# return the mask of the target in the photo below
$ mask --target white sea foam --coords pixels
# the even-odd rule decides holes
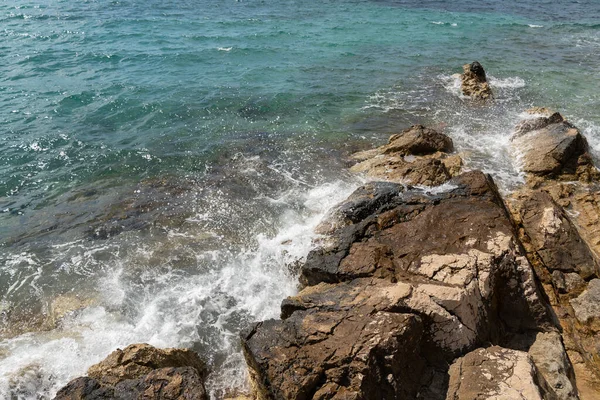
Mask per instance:
[[[138,342],[144,342],[161,347],[192,347],[205,349],[209,357],[217,355],[222,360],[208,359],[209,363],[219,362],[219,373],[210,376],[207,386],[216,399],[226,389],[246,387],[245,365],[239,349],[238,329],[249,322],[278,317],[281,300],[297,291],[297,278],[289,266],[305,257],[313,244],[313,230],[329,208],[349,195],[359,182],[354,184],[339,181],[307,189],[296,187],[283,195],[296,206],[285,209],[274,224],[278,227],[274,234],[260,233],[251,241],[252,245],[238,248],[223,244],[223,248],[214,250],[198,250],[194,255],[199,265],[205,265],[197,271],[180,270],[162,265],[151,267],[152,260],[162,256],[163,248],[139,243],[126,249],[126,241],[136,240],[134,236],[94,246],[78,241],[55,246],[56,253],[66,253],[64,272],[94,275],[96,292],[84,308],[67,314],[54,329],[43,332],[31,332],[0,341],[0,398],[51,398],[59,388],[75,377],[84,374],[88,367],[104,358],[114,349]],[[5,268],[22,275],[15,280],[17,286],[28,285],[35,279],[40,260],[26,252],[15,257]],[[192,231],[174,231],[164,246],[170,246],[173,253],[181,255],[177,250],[196,240]],[[190,219],[189,224],[205,224],[205,218],[200,214],[197,219]]]
[[[526,86],[525,80],[519,77],[515,77],[497,78],[493,76],[488,76],[489,83],[493,87],[500,88],[504,88],[515,89],[522,88]]]
[[[527,25],[531,28],[541,28],[544,26],[542,25],[529,24]]]

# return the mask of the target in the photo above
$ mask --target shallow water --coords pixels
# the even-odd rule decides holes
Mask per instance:
[[[213,370],[208,386],[217,399],[228,389],[244,387],[244,370],[238,342],[238,331],[254,320],[278,317],[280,300],[296,291],[296,265],[311,248],[312,229],[327,209],[359,186],[361,178],[347,174],[345,158],[350,152],[383,143],[389,135],[417,122],[430,125],[450,135],[470,167],[492,173],[503,191],[523,182],[516,150],[510,147],[509,135],[525,109],[535,105],[555,108],[583,129],[596,155],[600,154],[600,62],[600,3],[593,0],[563,1],[309,1],[76,1],[1,2],[0,8],[0,205],[0,398],[51,398],[58,388],[118,347],[134,342],[191,347],[207,357]],[[497,99],[492,107],[476,107],[460,96],[454,73],[475,59],[486,68]]]

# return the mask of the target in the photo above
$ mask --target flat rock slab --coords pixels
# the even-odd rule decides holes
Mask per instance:
[[[527,353],[495,346],[485,349],[478,349],[458,359],[450,368],[450,384],[446,400],[542,400],[542,396],[536,382],[536,370]]]

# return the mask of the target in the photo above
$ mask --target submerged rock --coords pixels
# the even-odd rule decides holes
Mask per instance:
[[[159,349],[146,344],[133,344],[122,350],[118,349],[112,353],[104,360],[90,367],[88,371],[88,376],[75,379],[57,393],[55,400],[104,399],[179,399],[202,400],[208,399],[204,387],[204,382],[207,372],[206,365],[194,351],[183,349]]]
[[[461,76],[461,89],[464,95],[477,100],[487,100],[493,98],[492,91],[487,80],[485,71],[479,62],[475,61],[472,63],[463,65],[463,73]]]
[[[459,173],[462,163],[460,156],[447,154],[453,150],[453,142],[448,136],[421,125],[415,125],[398,134],[392,135],[388,144],[375,149],[357,153],[351,157],[360,162],[351,168],[352,172],[365,173],[370,177],[409,184],[433,186],[442,184]]]

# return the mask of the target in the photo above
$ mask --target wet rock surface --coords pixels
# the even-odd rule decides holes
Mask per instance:
[[[493,98],[493,94],[488,82],[485,71],[480,63],[476,61],[472,63],[463,65],[463,74],[461,74],[461,89],[463,94],[477,100],[487,100]]]
[[[57,393],[55,400],[130,399],[180,399],[201,400],[208,399],[204,387],[204,382],[207,372],[205,364],[194,351],[183,349],[159,349],[146,344],[133,344],[122,350],[118,349],[112,353],[104,360],[90,367],[88,371],[88,376],[75,379]]]
[[[259,398],[365,398],[445,398],[448,383],[447,370],[453,359],[489,342],[508,346],[533,341],[538,331],[552,331],[555,327],[536,286],[533,271],[519,246],[506,210],[491,178],[479,172],[472,172],[450,180],[447,191],[434,193],[390,183],[371,183],[369,188],[361,188],[337,210],[355,210],[357,214],[347,211],[345,223],[333,231],[324,246],[310,253],[302,270],[301,282],[306,286],[298,295],[285,300],[282,305],[282,320],[271,320],[256,324],[242,335],[245,354]]]
[[[388,144],[375,149],[354,154],[352,158],[359,162],[350,169],[354,172],[364,173],[369,177],[408,184],[433,186],[442,184],[459,173],[462,163],[460,156],[448,154],[453,150],[453,142],[448,136],[421,125],[415,125],[398,134],[392,135]]]

